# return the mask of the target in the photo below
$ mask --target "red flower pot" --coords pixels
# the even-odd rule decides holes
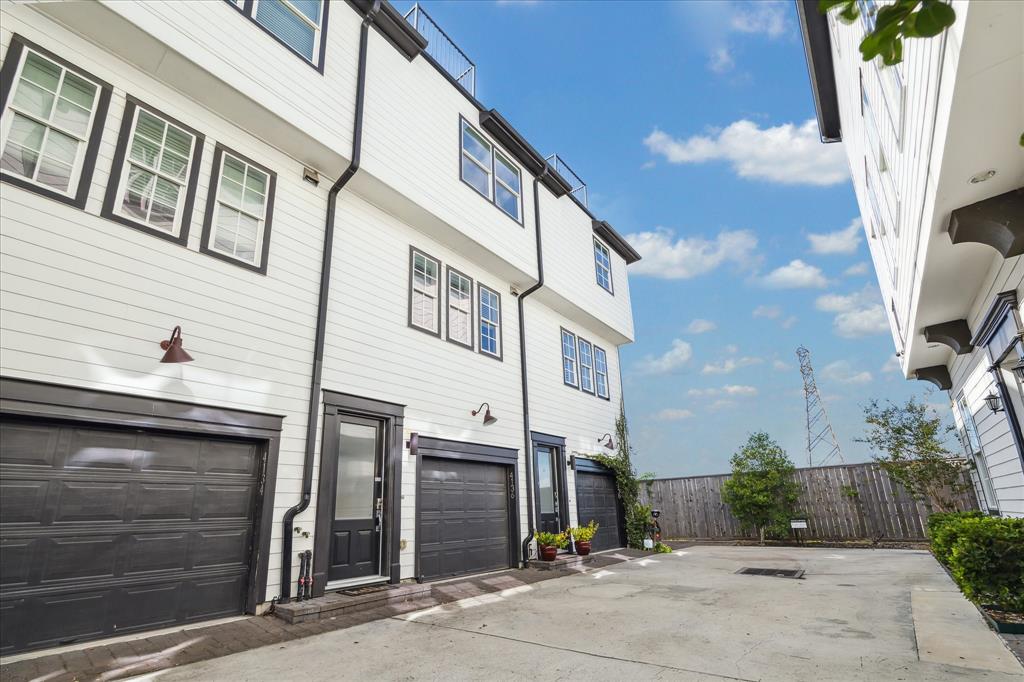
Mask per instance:
[[[576,541],[575,544],[576,554],[580,556],[586,556],[590,554],[591,550],[591,541]]]
[[[542,546],[539,548],[541,560],[546,561],[553,561],[556,559],[558,548],[554,546]]]

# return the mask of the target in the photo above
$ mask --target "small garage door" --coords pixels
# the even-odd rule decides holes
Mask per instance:
[[[5,418],[0,423],[0,617],[4,621],[0,651],[6,653],[243,613],[250,566],[254,521],[254,502],[263,449],[257,442],[190,437],[153,432]]]
[[[508,482],[510,467],[500,464],[443,458],[425,457],[421,461],[419,501],[419,529],[420,575],[427,580],[507,568],[510,564],[509,497]]]
[[[600,527],[592,542],[592,551],[597,551],[622,547],[624,543],[621,506],[618,498],[613,474],[576,470],[576,490],[579,524],[585,525],[594,519]]]

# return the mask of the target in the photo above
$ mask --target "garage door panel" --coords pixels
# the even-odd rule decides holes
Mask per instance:
[[[135,577],[158,571],[186,570],[186,560],[189,555],[189,532],[177,532],[176,533],[138,534],[130,536],[127,542],[127,558],[125,563],[124,576]]]
[[[141,521],[189,521],[192,517],[195,501],[195,484],[147,484],[139,483],[136,498],[136,507],[134,518]]]
[[[256,449],[252,444],[224,442],[204,441],[201,450],[200,472],[209,475],[213,474],[224,475],[251,476],[256,475],[259,463]]]
[[[143,472],[199,473],[199,465],[201,449],[201,442],[187,439],[161,436],[144,436],[139,439],[138,450],[137,468]]]
[[[89,537],[56,537],[46,538],[38,541],[38,550],[43,559],[39,582],[42,584],[79,579],[91,578],[95,579],[113,577],[116,573],[117,545],[117,537],[108,535]]]
[[[70,440],[65,451],[64,468],[73,468],[131,470],[136,458],[138,434],[133,432],[105,431],[94,429],[68,429],[66,433]]]
[[[245,528],[225,531],[202,531],[194,533],[191,554],[193,558],[191,568],[202,568],[244,566],[248,563],[247,549],[249,538],[249,534]]]
[[[129,495],[130,483],[96,483],[76,481],[72,482],[64,481],[58,487],[58,499],[53,521],[57,523],[77,523],[89,521],[98,522],[111,521],[118,522],[124,519]]]
[[[31,598],[25,601],[35,603],[36,608],[30,610],[39,616],[31,623],[27,643],[31,647],[52,645],[78,638],[94,638],[103,635],[107,620],[107,610],[110,603],[107,590],[67,595],[43,596]]]
[[[184,606],[189,615],[187,619],[193,621],[226,616],[235,615],[241,612],[239,605],[243,600],[246,581],[245,575],[236,575],[197,580],[192,581],[187,592]]]
[[[47,426],[22,423],[0,423],[0,440],[3,444],[1,462],[8,464],[15,464],[32,466],[53,467],[55,461],[58,438],[58,433]]]
[[[208,485],[201,484],[197,486],[196,520],[244,520],[250,518],[252,509],[252,495],[254,491],[254,486],[242,486]]]
[[[3,540],[0,544],[0,586],[12,586],[27,585],[29,581],[29,574],[33,545],[33,541],[25,539],[17,539],[13,540]]]
[[[117,605],[115,612],[113,625],[118,633],[125,633],[145,629],[151,629],[173,625],[179,612],[183,589],[183,582],[176,582],[125,588],[117,591],[115,598]]]
[[[42,524],[49,484],[46,480],[18,480],[0,482],[0,519],[7,524]]]

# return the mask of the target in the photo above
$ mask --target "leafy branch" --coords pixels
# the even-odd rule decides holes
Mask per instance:
[[[880,56],[886,67],[901,63],[903,56],[903,38],[928,38],[936,36],[955,23],[956,14],[953,8],[941,0],[897,0],[894,4],[884,6],[875,13],[873,29],[865,35],[859,46],[864,62]],[[861,14],[858,0],[819,0],[819,12],[823,14],[836,7],[841,7],[838,13],[839,19],[848,24],[857,20]]]

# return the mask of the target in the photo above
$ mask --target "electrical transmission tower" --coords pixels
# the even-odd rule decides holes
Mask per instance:
[[[814,466],[815,451],[818,455],[818,466],[824,465],[834,457],[838,457],[839,462],[844,462],[839,444],[817,387],[809,351],[806,347],[800,346],[796,351],[800,366],[806,403],[808,467]]]

